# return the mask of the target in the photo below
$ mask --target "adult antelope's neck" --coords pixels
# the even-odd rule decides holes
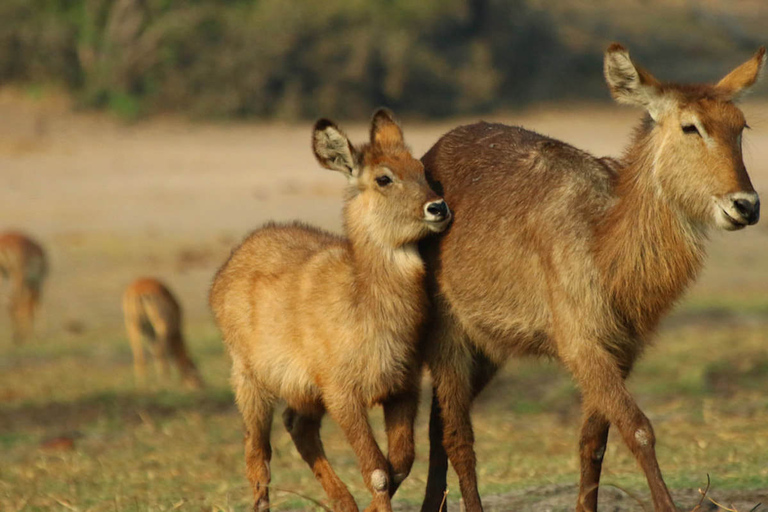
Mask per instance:
[[[695,278],[702,265],[704,254],[705,230],[687,218],[669,201],[657,180],[658,151],[662,149],[658,136],[647,123],[637,131],[623,161],[623,167],[619,170],[615,186],[616,200],[596,230],[595,249],[596,259],[606,286],[610,292],[615,310],[627,328],[641,336],[653,330],[658,322]]]

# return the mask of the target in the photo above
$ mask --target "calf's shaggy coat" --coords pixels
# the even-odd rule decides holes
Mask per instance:
[[[269,508],[270,430],[274,405],[280,398],[288,404],[282,419],[297,448],[329,496],[335,510],[357,511],[356,502],[328,463],[319,435],[321,418],[326,411],[339,424],[356,453],[365,483],[374,497],[368,510],[391,511],[390,497],[409,472],[414,458],[413,423],[416,413],[421,362],[417,359],[417,344],[428,307],[424,279],[425,271],[415,243],[430,233],[443,230],[451,216],[444,201],[428,187],[422,164],[406,149],[401,130],[387,111],[379,110],[373,117],[369,143],[356,149],[331,121],[319,120],[312,135],[315,155],[323,167],[344,173],[349,181],[343,214],[346,239],[302,224],[264,226],[249,236],[216,275],[209,299],[232,361],[232,381],[246,430],[245,443],[247,474],[253,488],[256,511]],[[367,407],[383,404],[390,456],[385,458],[375,441],[367,416]]]

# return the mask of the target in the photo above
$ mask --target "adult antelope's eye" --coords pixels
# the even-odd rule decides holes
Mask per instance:
[[[698,128],[694,125],[692,124],[688,124],[690,125],[682,125],[682,131],[686,134],[693,134],[700,135]]]
[[[387,175],[383,175],[375,178],[376,183],[381,187],[384,187],[392,183],[392,179],[388,176]]]

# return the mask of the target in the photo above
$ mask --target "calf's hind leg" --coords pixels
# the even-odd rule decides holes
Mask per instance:
[[[316,478],[320,483],[331,501],[334,510],[344,512],[357,512],[358,508],[353,497],[345,485],[334,471],[326,457],[320,436],[321,417],[300,414],[295,409],[287,407],[283,414],[283,422],[293,441],[299,453],[312,470]]]
[[[246,472],[253,491],[254,499],[254,511],[261,512],[269,510],[269,495],[271,450],[270,439],[274,398],[260,389],[252,380],[235,375],[235,388],[236,402],[244,420]]]

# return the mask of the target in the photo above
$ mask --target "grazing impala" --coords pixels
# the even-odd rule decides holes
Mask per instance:
[[[166,379],[169,373],[168,357],[172,358],[178,368],[183,384],[192,389],[201,389],[204,384],[194,363],[188,355],[181,328],[182,314],[180,306],[168,288],[154,278],[140,278],[128,286],[123,296],[123,307],[125,323],[133,354],[135,375],[137,383],[143,384],[146,376],[146,367],[143,343],[143,336],[148,339],[158,375]]]
[[[681,85],[662,83],[633,63],[626,49],[615,43],[605,53],[605,76],[612,95],[620,103],[643,108],[647,113],[622,159],[598,159],[567,144],[517,127],[483,123],[460,127],[443,136],[422,159],[430,180],[454,209],[455,221],[446,233],[423,244],[435,305],[435,316],[426,345],[426,357],[435,385],[430,428],[431,447],[429,480],[422,511],[438,511],[443,496],[448,459],[456,470],[467,512],[482,510],[477,488],[470,403],[509,356],[522,355],[548,356],[562,361],[581,389],[584,416],[580,441],[581,481],[576,511],[595,511],[597,504],[597,488],[610,424],[617,429],[645,473],[656,511],[676,510],[656,462],[654,431],[623,382],[660,321],[701,269],[708,229],[738,230],[759,221],[759,201],[742,161],[741,139],[746,120],[733,101],[756,80],[765,60],[765,48],[714,85]]]
[[[369,143],[355,148],[337,126],[324,118],[315,124],[312,141],[315,155],[322,167],[343,173],[348,179],[343,215],[347,239],[300,224],[278,225],[270,224],[254,232],[236,249],[215,278],[209,299],[232,360],[232,376],[237,402],[244,419],[247,474],[253,488],[256,511],[269,509],[270,430],[275,402],[281,398],[288,404],[282,419],[296,446],[331,500],[335,511],[358,511],[355,501],[326,458],[319,434],[321,420],[326,410],[343,430],[359,461],[365,484],[373,496],[369,510],[391,511],[390,497],[409,472],[414,459],[413,424],[417,408],[421,361],[417,357],[417,344],[428,307],[424,281],[425,269],[415,244],[430,233],[444,230],[451,217],[445,202],[429,188],[421,162],[412,157],[404,142],[401,129],[386,110],[378,110],[373,117]],[[367,407],[383,404],[390,453],[386,459],[377,444],[367,418]]]
[[[46,277],[48,268],[45,252],[39,244],[23,234],[16,232],[7,232],[0,234],[0,274],[9,281],[11,286],[10,305],[10,313],[14,342],[19,345],[32,334],[33,328],[34,313],[40,300],[42,285]]]

